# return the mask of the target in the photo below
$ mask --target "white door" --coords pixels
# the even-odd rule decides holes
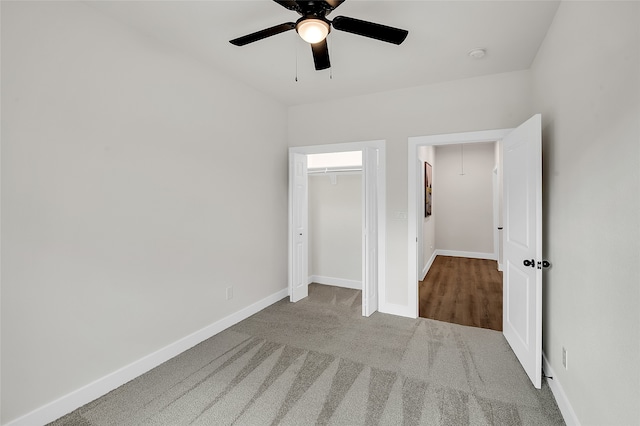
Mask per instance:
[[[503,141],[504,195],[503,237],[504,241],[503,298],[503,332],[505,337],[536,388],[541,388],[542,350],[542,187],[541,117],[538,113],[506,136]]]
[[[307,155],[298,153],[290,153],[289,182],[289,266],[289,290],[291,302],[296,302],[308,296],[308,237],[307,233],[308,211]]]
[[[369,316],[378,309],[378,231],[378,187],[377,183],[378,179],[378,150],[372,147],[368,147],[363,150],[363,186],[364,190],[363,211],[363,271],[362,275],[363,281],[363,297],[362,312],[363,316]]]

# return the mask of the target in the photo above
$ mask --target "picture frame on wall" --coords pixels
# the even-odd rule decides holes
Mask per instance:
[[[424,168],[425,166],[424,175],[425,200],[425,217],[431,216],[432,212],[432,166],[428,162],[424,162]]]

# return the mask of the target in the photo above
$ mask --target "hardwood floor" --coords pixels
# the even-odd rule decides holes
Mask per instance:
[[[498,271],[496,261],[444,256],[437,256],[427,275],[424,280],[419,282],[419,313],[420,317],[433,319],[458,324],[502,331],[502,272]]]

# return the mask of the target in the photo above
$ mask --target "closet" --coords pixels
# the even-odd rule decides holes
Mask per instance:
[[[361,152],[346,152],[340,153],[308,155],[308,162],[309,260],[309,282],[356,289],[362,289],[362,228],[363,214],[362,191],[362,161]]]

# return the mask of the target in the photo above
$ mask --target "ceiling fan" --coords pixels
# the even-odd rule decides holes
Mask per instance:
[[[294,29],[298,32],[302,39],[311,44],[316,71],[326,69],[331,66],[326,38],[332,27],[337,30],[343,31],[398,45],[402,43],[408,35],[408,31],[388,26],[343,16],[337,16],[331,22],[326,17],[346,0],[304,1],[282,0],[273,0],[287,9],[297,12],[301,17],[295,22],[288,22],[231,40],[230,43],[237,46],[241,46]]]

